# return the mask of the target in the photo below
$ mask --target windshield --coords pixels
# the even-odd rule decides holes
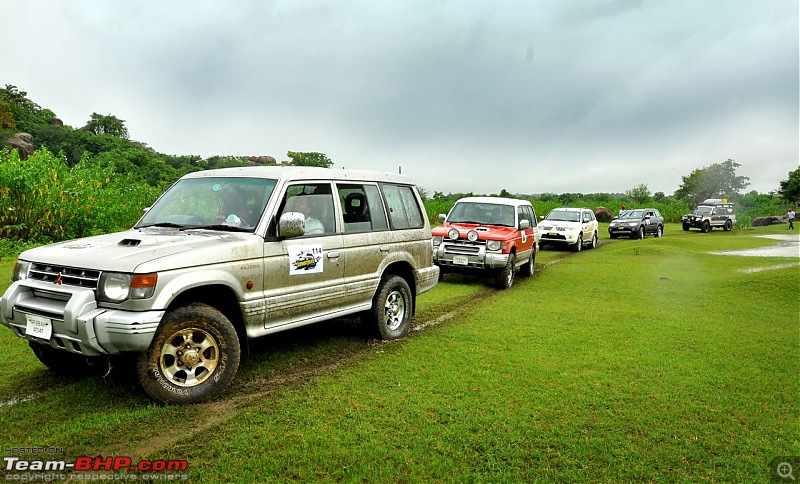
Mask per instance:
[[[502,205],[490,203],[460,202],[453,207],[446,221],[453,223],[469,223],[481,225],[499,225],[511,227],[515,227],[515,214],[514,207],[509,205]]]
[[[643,218],[644,214],[644,210],[631,210],[621,214],[618,218],[619,219],[639,219]]]
[[[179,180],[152,206],[134,228],[141,228],[155,226],[189,229],[204,228],[218,230],[252,232],[260,219],[269,198],[276,184],[276,180],[270,179],[250,178],[211,177]]]
[[[580,222],[580,211],[575,211],[559,210],[557,209],[552,211],[546,216],[546,220],[553,221]]]
[[[713,207],[703,206],[698,206],[693,212],[693,214],[698,215],[707,215],[712,213]]]

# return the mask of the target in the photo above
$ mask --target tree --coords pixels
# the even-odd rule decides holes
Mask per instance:
[[[286,155],[292,160],[284,163],[293,166],[314,166],[318,167],[329,168],[333,166],[333,163],[325,154],[316,152],[295,152],[289,151]]]
[[[780,182],[780,187],[779,194],[785,201],[791,204],[794,204],[800,201],[800,167],[790,172],[787,179]]]
[[[121,120],[111,114],[104,116],[97,113],[92,113],[91,117],[85,128],[97,135],[108,134],[123,139],[129,139],[128,131],[124,124],[124,120]]]
[[[13,129],[16,127],[11,106],[8,102],[0,101],[0,129]]]
[[[649,189],[646,184],[640,184],[626,191],[627,196],[638,204],[644,204],[649,201],[651,197]]]
[[[732,198],[749,185],[749,178],[744,176],[737,176],[735,172],[737,167],[742,166],[731,159],[715,164],[695,170],[689,175],[683,177],[683,183],[673,196],[695,206],[707,198]]]

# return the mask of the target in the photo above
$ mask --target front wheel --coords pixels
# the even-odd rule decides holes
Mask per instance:
[[[663,227],[660,225],[659,225],[655,234],[655,238],[659,238],[663,236]]]
[[[637,234],[637,238],[640,239],[644,239],[646,234],[645,235],[645,230],[643,226],[640,226]]]
[[[731,220],[727,220],[724,225],[723,229],[725,230],[723,231],[731,231],[732,229],[732,224]]]
[[[29,345],[32,351],[39,361],[57,375],[77,377],[91,375],[103,374],[109,370],[108,362],[107,358],[99,357],[88,357],[62,350],[56,349],[50,346],[30,341]]]
[[[140,355],[137,364],[137,372],[141,386],[153,399],[163,403],[190,404],[205,402],[217,397],[231,384],[238,369],[241,353],[238,335],[228,318],[216,309],[205,304],[196,303],[181,307],[167,314],[163,320],[148,350]]]
[[[407,332],[413,310],[413,297],[409,286],[406,280],[400,276],[392,275],[382,280],[374,297],[370,317],[370,322],[379,338],[385,340],[393,340],[403,337]]]
[[[583,244],[583,237],[582,233],[578,235],[577,241],[573,244],[572,249],[575,252],[579,252],[582,250]]]
[[[702,225],[701,230],[704,233],[708,233],[711,229],[710,223],[708,221],[704,221]]]
[[[494,279],[495,287],[499,289],[509,289],[513,285],[515,269],[514,262],[515,254],[510,252],[507,264],[503,269],[496,273]]]
[[[590,249],[594,249],[597,247],[598,243],[598,236],[596,232],[593,235],[590,246],[589,247]]]
[[[687,223],[683,223],[682,226],[683,231],[689,231],[691,226],[691,225]]]

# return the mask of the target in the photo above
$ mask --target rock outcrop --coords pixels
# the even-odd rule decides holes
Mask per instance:
[[[5,143],[12,149],[17,149],[21,160],[25,160],[33,153],[34,149],[33,142],[32,144],[33,139],[32,135],[28,133],[16,133],[7,139]]]

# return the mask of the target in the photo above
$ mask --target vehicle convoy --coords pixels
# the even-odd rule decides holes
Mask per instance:
[[[651,208],[633,209],[624,211],[609,223],[608,231],[611,238],[614,239],[620,236],[627,236],[632,239],[635,238],[644,239],[649,234],[655,237],[659,237],[663,236],[664,221],[663,217],[657,209]]]
[[[695,208],[690,214],[686,214],[681,217],[683,231],[687,231],[693,228],[699,228],[703,233],[707,233],[715,227],[721,228],[725,231],[731,231],[736,222],[736,215],[734,209],[734,204],[726,199],[706,199]]]
[[[134,355],[139,383],[152,398],[160,402],[186,404],[211,400],[232,383],[249,339],[349,314],[361,314],[378,338],[390,340],[406,335],[418,295],[434,287],[440,270],[433,263],[430,229],[418,191],[407,177],[374,172],[298,167],[243,167],[189,173],[170,187],[130,230],[52,244],[22,252],[15,266],[11,284],[0,300],[0,322],[26,341],[40,361],[57,373],[81,373],[99,360],[115,355]]]
[[[576,208],[562,207],[553,209],[539,224],[540,234],[539,242],[542,247],[546,245],[558,245],[567,246],[578,253],[585,245],[592,249],[598,246],[598,223],[592,210],[585,208]]]
[[[440,277],[449,272],[493,275],[496,288],[507,289],[513,285],[516,267],[520,267],[520,276],[527,277],[533,276],[538,243],[536,215],[530,201],[496,197],[467,197],[457,201],[447,215],[441,213],[438,218],[442,224],[432,230],[435,264],[440,267]]]

